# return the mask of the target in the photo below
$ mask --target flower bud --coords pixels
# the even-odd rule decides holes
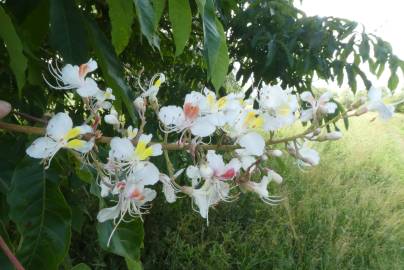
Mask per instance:
[[[354,115],[357,116],[359,116],[363,114],[368,112],[368,108],[365,106],[362,107],[355,111]]]
[[[268,177],[272,180],[278,184],[281,184],[283,180],[282,176],[279,175],[279,174],[272,170],[268,169]]]
[[[284,154],[283,153],[282,151],[278,149],[273,149],[275,150],[269,150],[268,153],[270,156],[276,157],[280,157]]]
[[[1,119],[8,115],[10,112],[12,108],[10,103],[6,102],[7,101],[0,100],[0,119]]]
[[[119,121],[116,116],[112,114],[109,114],[104,116],[104,121],[109,124],[112,125],[118,125],[120,124]]]
[[[335,131],[325,134],[325,138],[328,140],[338,140],[342,138],[342,133],[338,131]]]
[[[143,98],[139,96],[139,97],[136,98],[133,103],[135,107],[139,114],[143,114],[145,112],[146,108],[146,103],[144,99],[145,98]]]

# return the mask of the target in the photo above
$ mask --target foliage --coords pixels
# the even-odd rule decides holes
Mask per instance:
[[[94,56],[100,64],[102,76],[96,76],[99,83],[111,86],[116,94],[115,108],[133,122],[138,121],[131,100],[141,92],[136,81],[163,71],[172,83],[162,87],[162,101],[178,103],[187,91],[203,85],[212,86],[219,92],[224,92],[227,85],[235,84],[234,78],[226,79],[233,63],[241,63],[236,78],[245,82],[252,76],[256,87],[261,81],[273,83],[281,81],[283,85],[296,87],[297,91],[311,90],[311,81],[315,75],[327,80],[336,80],[341,84],[345,77],[354,91],[358,77],[370,85],[359,64],[367,63],[374,74],[381,75],[387,65],[392,72],[388,87],[394,89],[398,82],[398,68],[404,69],[404,63],[393,54],[388,43],[373,35],[358,31],[357,23],[335,18],[308,17],[294,7],[292,1],[281,0],[261,1],[208,0],[204,1],[162,0],[127,1],[69,0],[8,0],[0,2],[0,37],[4,46],[0,46],[0,99],[10,101],[15,111],[46,119],[49,110],[68,111],[75,119],[81,119],[84,112],[78,108],[82,101],[65,92],[50,90],[42,78],[48,78],[47,61],[54,58],[79,65]],[[114,246],[107,250],[126,258],[125,262],[95,246],[98,241],[104,249],[105,231],[111,228],[98,228],[99,240],[96,239],[95,212],[103,202],[98,200],[99,190],[91,171],[84,172],[70,155],[58,156],[47,173],[25,159],[25,149],[32,137],[0,132],[0,167],[0,233],[28,269],[57,269],[60,265],[66,268],[85,269],[83,265],[75,265],[91,259],[77,251],[90,243],[91,254],[99,256],[93,264],[108,268],[138,265],[139,251],[143,244],[143,227],[138,224],[125,224],[136,228],[129,232],[118,232],[117,237],[123,234],[131,244]],[[4,121],[34,125],[35,121],[25,119],[17,114],[12,114]],[[0,255],[1,269],[9,267]],[[158,123],[149,123],[148,129],[156,129]],[[29,207],[29,212],[21,211]]]

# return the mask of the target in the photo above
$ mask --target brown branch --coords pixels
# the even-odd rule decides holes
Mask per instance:
[[[0,247],[3,251],[4,253],[8,258],[12,264],[15,268],[17,270],[25,270],[25,269],[14,254],[12,252],[7,245],[1,236],[0,237]]]
[[[6,130],[8,131],[28,134],[45,135],[45,128],[36,127],[30,126],[23,126],[21,125],[8,123],[0,121],[0,129]],[[207,150],[220,150],[225,151],[238,149],[240,147],[236,145],[198,145],[199,148]],[[162,146],[164,150],[172,151],[183,150],[188,150],[193,145],[189,144],[165,143],[163,143]],[[95,138],[97,143],[105,144],[109,144],[112,138],[112,137],[103,136]],[[84,138],[88,140],[94,137],[95,134],[89,133],[84,135]]]

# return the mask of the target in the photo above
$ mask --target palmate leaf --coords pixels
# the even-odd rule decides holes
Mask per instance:
[[[65,62],[67,63],[79,65],[88,61],[88,49],[86,41],[86,33],[83,24],[83,19],[80,12],[77,8],[74,0],[51,0],[50,5],[50,30],[49,37],[51,46],[60,52]]]
[[[18,231],[21,235],[21,242],[17,251],[17,256],[27,269],[39,269],[43,270],[52,269],[57,269],[67,252],[70,242],[71,228],[71,215],[70,210],[55,180],[52,181],[48,173],[45,173],[43,166],[36,160],[25,158],[16,168],[12,180],[11,188],[7,198],[10,209],[10,218],[16,223]]]
[[[191,9],[189,4],[189,0],[168,0],[169,8],[169,15],[170,21],[172,25],[173,31],[172,29],[176,50],[175,55],[177,56],[181,54],[189,38],[191,32],[192,16]]]
[[[116,54],[112,45],[102,32],[94,21],[88,18],[87,17],[86,23],[91,42],[97,56],[98,61],[104,77],[109,87],[111,87],[113,90],[118,102],[121,101],[124,103],[127,110],[129,114],[132,119],[133,123],[136,123],[136,116],[134,108],[132,101],[134,99],[132,95],[131,89],[124,79],[122,65],[119,60]]]
[[[208,68],[208,76],[216,90],[220,88],[225,80],[228,71],[229,59],[224,30],[222,25],[215,15],[215,8],[213,0],[205,0],[207,1],[198,0],[197,2],[199,11],[203,21],[204,43],[204,53],[207,60]]]
[[[24,87],[26,79],[25,74],[28,62],[27,59],[23,53],[23,46],[21,41],[17,33],[11,20],[4,10],[0,4],[0,39],[2,39],[5,44],[10,57],[10,66],[15,76],[19,92],[20,98],[22,93],[22,88]]]
[[[134,11],[133,2],[126,0],[107,0],[108,5],[109,9],[109,15],[111,23],[111,33],[112,43],[114,47],[117,54],[118,55],[123,51],[128,44],[132,33],[132,25],[134,17]]]

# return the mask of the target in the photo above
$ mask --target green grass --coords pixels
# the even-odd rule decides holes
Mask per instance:
[[[318,167],[303,172],[296,168],[291,159],[287,160],[285,169],[273,165],[284,177],[284,183],[281,187],[271,186],[272,193],[281,194],[288,200],[276,207],[267,206],[252,194],[242,197],[235,203],[223,203],[210,212],[210,223],[209,228],[200,216],[191,210],[190,200],[186,197],[171,205],[164,204],[160,195],[145,223],[145,246],[142,259],[145,269],[403,269],[404,257],[404,117],[399,115],[394,119],[386,123],[378,121],[370,122],[372,116],[351,121],[350,129],[341,141],[318,144],[322,160]]]

